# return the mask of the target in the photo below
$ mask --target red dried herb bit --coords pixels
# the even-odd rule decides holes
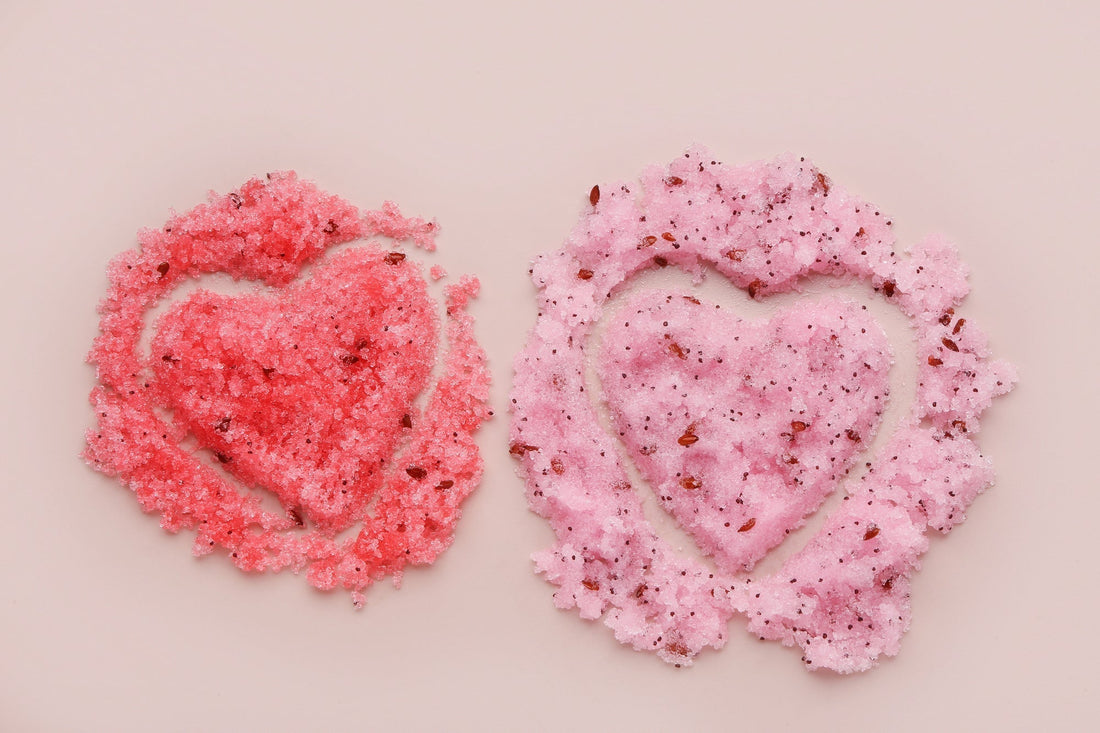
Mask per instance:
[[[634,590],[633,595],[636,598],[641,598],[648,589],[648,584],[642,583]]]
[[[326,224],[322,229],[323,232],[327,234],[333,234],[337,232],[338,227],[337,223],[333,220],[329,219]]]
[[[582,280],[588,280],[592,278],[594,274],[592,270],[581,268],[577,273],[577,277]]]
[[[793,434],[797,434],[802,432],[806,430],[809,426],[806,422],[796,420],[791,422],[791,429]]]
[[[755,298],[760,291],[764,287],[764,283],[759,279],[755,279],[747,285],[746,290],[751,298]]]
[[[687,354],[676,342],[671,342],[668,347],[669,351],[676,356],[681,359],[687,359]]]
[[[690,651],[682,642],[669,642],[665,647],[666,650],[671,653],[676,655],[686,657],[690,655]]]
[[[406,468],[406,472],[409,476],[418,481],[423,479],[427,476],[427,472],[424,468],[417,466],[410,466]]]
[[[429,516],[424,518],[424,527],[427,532],[436,532],[440,528],[440,524],[433,518]]]
[[[234,208],[239,209],[242,205],[242,198],[236,193],[229,193],[228,198],[230,202]]]
[[[967,432],[967,426],[966,422],[960,419],[956,419],[951,422],[951,426],[964,433]]]
[[[346,354],[340,357],[340,361],[347,365],[352,365],[360,361],[360,359],[357,355],[351,354]]]
[[[855,236],[857,237],[861,237],[866,236],[866,232],[865,228],[861,226],[857,231]]]
[[[272,367],[262,367],[262,371],[265,378],[270,378],[276,371],[276,369]]]
[[[895,293],[896,289],[896,285],[895,281],[891,280],[886,280],[882,286],[882,291],[886,297],[893,297]]]
[[[751,530],[755,527],[756,523],[756,518],[752,517],[747,520],[744,524],[739,527],[738,532],[740,533],[747,532]]]
[[[815,176],[814,184],[811,189],[813,191],[821,191],[825,196],[829,193],[831,186],[829,180],[824,173],[818,171]]]
[[[453,487],[455,481],[447,479],[441,481],[436,485],[435,489],[440,491],[444,491]]]
[[[949,350],[955,352],[959,352],[959,348],[957,344],[952,340],[948,338],[944,337],[941,341],[944,346]]]
[[[927,361],[930,366],[937,367],[943,364],[943,361],[936,356],[930,355]]]
[[[611,487],[613,491],[619,492],[628,491],[632,490],[632,484],[628,481],[623,480],[613,483]]]
[[[884,581],[882,585],[883,589],[889,591],[892,587],[894,578],[892,577]]]
[[[166,276],[170,269],[169,263],[163,262],[158,265],[156,269],[160,276],[162,277]]]
[[[698,436],[694,432],[694,425],[690,425],[678,439],[677,442],[682,446],[691,446],[699,440]]]
[[[850,428],[846,430],[846,437],[850,440],[854,442],[861,442],[861,435],[855,430]]]
[[[726,257],[735,262],[741,262],[746,250],[734,248],[724,254]]]
[[[394,251],[395,252],[390,252],[385,255],[384,260],[387,264],[395,265],[405,260],[407,256],[403,253]]]
[[[875,523],[871,523],[863,536],[863,540],[866,541],[870,540],[877,536],[880,532],[879,528]]]
[[[298,527],[304,527],[304,521],[299,508],[292,507],[292,508],[287,509],[287,517]]]
[[[939,318],[939,322],[943,325],[946,326],[950,324],[954,314],[953,308],[948,308],[943,315]]]
[[[693,476],[686,476],[681,479],[679,483],[685,490],[696,490],[702,486],[702,481]]]
[[[563,461],[558,457],[552,458],[550,463],[551,469],[555,474],[560,475],[564,474],[565,468]]]
[[[701,304],[701,301],[699,299],[692,296],[682,296],[684,300],[688,300],[687,301],[697,305]]]
[[[661,256],[654,256],[654,263],[663,268],[668,265],[668,261],[665,257]]]
[[[639,452],[641,455],[648,456],[653,454],[657,452],[657,447],[652,445],[647,446],[643,446],[639,448]]]
[[[586,578],[582,581],[582,585],[587,589],[591,591],[597,591],[601,588],[599,582],[593,579]]]
[[[407,428],[412,428],[413,425],[411,415],[406,412],[401,419],[401,423],[402,427]]]
[[[661,238],[669,242],[673,242],[677,241],[675,236],[670,232],[666,232],[661,233]]]
[[[227,416],[222,418],[215,424],[213,429],[218,432],[224,433],[227,432],[231,424],[231,417]]]
[[[600,199],[600,190],[598,185],[594,185],[590,191],[589,198],[590,203],[592,206],[596,206]]]
[[[665,179],[665,183],[670,186],[679,186],[684,184],[684,180],[677,176],[670,176]]]
[[[786,454],[783,458],[784,463],[791,465],[795,465],[799,464],[798,458],[791,454]]]
[[[232,461],[232,457],[220,451],[215,451],[214,455],[219,462],[224,464]]]
[[[651,246],[657,242],[657,236],[649,235],[644,237],[638,247],[642,248]]]
[[[536,446],[524,444],[516,442],[511,444],[509,452],[512,455],[520,457],[524,456],[529,451],[536,451],[540,449]]]
[[[966,318],[960,318],[956,323],[952,331],[952,335],[958,335],[961,330],[966,322]]]

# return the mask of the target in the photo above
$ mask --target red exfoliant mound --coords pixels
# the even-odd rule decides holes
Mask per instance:
[[[121,479],[169,531],[196,530],[196,555],[224,548],[239,568],[250,571],[307,568],[310,582],[321,589],[344,587],[362,604],[362,589],[388,574],[398,581],[405,564],[428,564],[451,543],[460,504],[480,480],[482,464],[471,435],[487,417],[488,372],[465,307],[479,286],[471,277],[447,287],[446,354],[439,379],[422,410],[415,400],[427,387],[438,348],[439,318],[420,270],[404,253],[370,244],[342,252],[317,265],[307,279],[294,280],[330,246],[373,234],[412,241],[433,250],[435,224],[402,217],[393,203],[366,214],[288,173],[246,183],[241,189],[171,218],[162,230],[140,233],[141,249],[124,252],[109,265],[110,288],[102,306],[101,331],[90,355],[102,384],[91,393],[99,425],[88,433],[87,461],[98,470]],[[200,290],[160,317],[148,359],[138,349],[145,312],[187,278],[221,271],[279,288],[278,293],[227,296]],[[230,477],[246,487],[272,491],[286,511],[265,511],[257,494],[241,489]],[[361,523],[359,535],[339,540],[336,535]],[[187,435],[196,439],[197,450],[182,447]]]
[[[557,587],[556,604],[605,621],[619,640],[681,666],[703,648],[724,646],[729,618],[742,613],[752,633],[803,648],[806,666],[848,672],[869,669],[882,654],[895,655],[909,622],[908,579],[926,548],[928,528],[945,532],[962,520],[969,502],[993,481],[991,467],[972,441],[982,411],[1016,380],[1012,366],[991,359],[981,331],[954,312],[967,292],[965,271],[950,244],[932,237],[898,257],[890,221],[871,205],[847,193],[806,161],[790,158],[731,170],[694,148],[667,168],[651,168],[644,173],[638,198],[629,183],[592,189],[587,211],[562,250],[539,257],[531,271],[539,294],[539,318],[526,349],[517,356],[510,449],[525,471],[530,506],[550,521],[559,541],[535,557],[537,568]],[[809,543],[771,576],[746,572],[819,506],[863,453],[876,432],[887,396],[887,372],[892,359],[884,333],[860,307],[837,298],[790,308],[763,324],[749,324],[689,294],[657,293],[631,298],[604,336],[597,368],[616,435],[602,430],[585,378],[591,334],[615,289],[638,272],[672,265],[700,277],[708,266],[757,299],[796,289],[809,276],[865,281],[909,318],[918,337],[919,381],[916,401],[870,467]],[[648,524],[623,462],[633,461],[667,510],[714,562],[714,568],[675,552]]]

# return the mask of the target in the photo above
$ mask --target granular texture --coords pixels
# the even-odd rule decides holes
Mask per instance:
[[[428,564],[451,543],[460,504],[480,480],[482,465],[472,435],[487,416],[488,372],[465,305],[479,288],[473,277],[446,287],[445,353],[440,376],[422,408],[416,399],[428,388],[439,347],[440,320],[419,267],[401,251],[370,242],[318,261],[328,247],[374,234],[434,249],[435,224],[402,216],[394,204],[361,215],[353,206],[288,173],[250,181],[238,190],[171,218],[163,229],[140,232],[140,248],[122,253],[109,266],[110,287],[101,307],[101,332],[89,357],[101,382],[91,394],[99,425],[88,433],[85,457],[94,468],[122,480],[169,531],[194,530],[196,555],[223,549],[241,570],[308,569],[308,580],[318,588],[346,587],[361,606],[365,587],[389,574],[398,582],[406,564]],[[145,313],[184,280],[216,272],[262,282],[275,292],[227,296],[201,290],[173,306],[158,320],[148,356],[139,347]],[[259,492],[272,492],[284,509],[280,513],[264,509]],[[338,535],[361,524],[358,533],[342,540]],[[311,273],[301,278],[303,267],[316,261]]]
[[[667,167],[645,170],[637,193],[632,183],[593,187],[584,214],[562,249],[539,257],[530,272],[539,292],[539,316],[526,348],[516,357],[510,452],[521,462],[531,508],[548,519],[558,539],[554,546],[535,555],[536,568],[557,587],[555,603],[607,624],[619,640],[678,665],[688,664],[702,648],[724,646],[731,617],[744,616],[752,634],[802,647],[806,666],[848,672],[867,670],[883,655],[895,655],[909,622],[909,578],[928,546],[927,529],[947,532],[962,519],[971,500],[992,482],[992,468],[973,442],[982,411],[1016,380],[1011,365],[991,359],[985,338],[972,322],[954,312],[968,291],[965,269],[946,240],[931,236],[899,256],[888,217],[842,189],[812,165],[797,157],[730,169],[696,147]],[[909,318],[918,340],[919,380],[915,402],[821,529],[774,574],[751,574],[754,564],[819,506],[866,451],[885,406],[891,354],[884,333],[861,307],[838,298],[791,307],[764,324],[747,323],[688,293],[656,292],[631,298],[606,328],[596,365],[613,430],[603,430],[584,371],[596,346],[590,337],[614,292],[638,272],[676,266],[700,279],[708,267],[757,300],[796,289],[810,276],[865,282]],[[666,509],[713,562],[704,563],[676,552],[648,523],[625,466],[633,462]]]

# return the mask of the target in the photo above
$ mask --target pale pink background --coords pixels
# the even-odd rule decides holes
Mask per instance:
[[[520,10],[514,3],[238,3],[221,1],[178,3],[4,3],[0,10],[0,195],[3,410],[0,481],[0,731],[453,730],[803,730],[1084,729],[1096,704],[1098,639],[1096,426],[1100,420],[1097,274],[1097,6],[1092,3],[861,3],[826,12],[809,3],[638,3],[615,11],[589,0]],[[646,163],[669,160],[695,141],[730,163],[796,151],[891,214],[904,241],[941,230],[956,240],[974,275],[966,315],[987,328],[996,352],[1018,363],[1023,384],[993,409],[979,441],[998,466],[999,481],[946,541],[936,541],[914,585],[914,623],[899,657],[857,677],[807,674],[793,652],[734,631],[728,647],[681,671],[619,646],[605,628],[552,608],[550,587],[532,573],[528,555],[550,542],[548,527],[528,511],[505,447],[510,364],[534,318],[533,290],[524,274],[531,256],[561,243],[594,183],[633,177]],[[167,536],[126,491],[77,460],[91,415],[85,399],[94,377],[82,358],[94,336],[107,259],[133,244],[136,230],[268,169],[291,168],[365,207],[392,197],[410,213],[438,217],[444,229],[435,263],[482,276],[484,292],[474,311],[494,369],[497,418],[479,435],[488,463],[482,489],[470,499],[454,546],[433,568],[409,573],[403,590],[377,586],[357,614],[345,595],[316,593],[296,576],[244,577],[216,558],[193,560],[188,536]]]

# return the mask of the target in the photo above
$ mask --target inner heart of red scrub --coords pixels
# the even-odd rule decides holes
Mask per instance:
[[[414,420],[413,400],[427,385],[436,348],[437,320],[422,277],[401,256],[371,248],[350,250],[317,267],[311,277],[273,296],[257,294],[230,296],[201,291],[170,309],[158,322],[150,355],[158,398],[223,468],[245,485],[273,491],[295,520],[311,520],[324,532],[337,532],[360,520],[372,495],[378,490],[397,444]]]
[[[723,569],[734,572],[749,568],[800,524],[833,492],[877,430],[888,394],[888,371],[892,359],[886,335],[868,313],[856,304],[834,299],[791,306],[764,323],[744,320],[714,304],[679,294],[651,292],[628,299],[604,334],[598,368],[613,425],[628,452],[666,510]]]

